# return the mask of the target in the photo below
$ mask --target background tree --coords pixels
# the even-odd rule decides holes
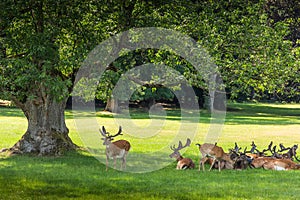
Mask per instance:
[[[265,1],[264,10],[265,10],[268,17],[268,22],[270,26],[272,26],[276,25],[276,23],[280,22],[284,22],[288,25],[289,29],[289,32],[285,38],[293,42],[293,46],[297,48],[300,44],[299,42],[300,36],[300,1],[288,0],[267,0]]]
[[[248,100],[262,101],[266,100],[277,101],[299,101],[299,73],[296,72],[299,70],[299,49],[293,46],[293,41],[288,40],[291,28],[286,21],[277,21],[270,25],[270,12],[265,9],[269,1],[261,0],[255,1],[197,1],[177,2],[176,5],[167,3],[160,5],[159,9],[153,11],[153,13],[147,15],[155,25],[178,30],[191,36],[210,52],[218,67],[226,86],[228,94],[228,98],[241,101]],[[196,89],[204,91],[204,95],[208,95],[205,83],[201,78],[196,76],[192,67],[185,63],[183,66],[185,76]],[[172,58],[160,54],[156,54],[155,59],[149,60],[149,54],[145,52],[140,60],[154,61],[163,56],[165,63],[171,63],[169,66],[177,70]],[[297,3],[293,3],[289,9],[297,10]],[[281,9],[273,9],[278,13]],[[122,65],[117,65],[121,71]],[[134,59],[130,57],[126,59]],[[179,58],[177,62],[181,62]]]
[[[76,73],[87,54],[98,44],[105,39],[111,36],[134,27],[147,27],[152,26],[168,28],[188,34],[206,49],[214,59],[225,83],[229,98],[236,100],[296,100],[299,95],[299,61],[300,51],[298,47],[298,31],[293,31],[299,22],[297,11],[299,4],[295,3],[274,4],[273,2],[289,2],[284,0],[272,1],[267,0],[245,1],[241,0],[231,1],[203,1],[193,0],[187,1],[171,0],[163,1],[127,0],[106,1],[90,0],[75,0],[71,2],[60,0],[4,0],[0,2],[1,10],[0,19],[0,98],[11,100],[22,109],[28,120],[28,127],[26,132],[20,140],[10,149],[14,152],[23,153],[35,153],[40,155],[59,154],[66,150],[76,148],[68,136],[68,130],[65,124],[64,111],[66,102],[72,90]],[[193,67],[183,59],[169,52],[156,51],[146,49],[132,52],[111,63],[100,82],[98,95],[103,99],[109,100],[111,96],[111,91],[120,76],[131,68],[148,62],[165,64],[176,70],[187,79],[193,87],[208,92],[201,75],[197,76]],[[169,95],[169,91],[152,86],[136,92],[134,98],[148,98],[155,94],[158,99]],[[293,12],[283,19],[276,17],[277,5],[289,5],[293,8],[283,6],[284,11],[277,14]],[[101,84],[111,86],[101,90]]]
[[[108,8],[103,5],[99,6],[94,1],[75,1],[71,2],[50,0],[46,1],[16,1],[7,0],[1,1],[0,28],[1,44],[0,93],[1,98],[10,99],[23,111],[28,121],[28,127],[26,132],[23,136],[10,150],[15,153],[35,153],[41,155],[49,155],[60,154],[66,150],[74,149],[75,146],[68,135],[68,129],[66,126],[64,113],[66,101],[72,89],[74,78],[82,60],[87,53],[91,50],[98,40],[99,40],[107,35],[101,31],[105,24],[96,24],[95,21],[100,21],[93,14],[97,13],[98,16],[106,12]]]
[[[299,64],[296,57],[293,55],[292,43],[285,39],[289,33],[289,28],[286,23],[278,22],[271,27],[268,24],[268,16],[264,9],[266,1],[244,1],[205,1],[197,4],[197,12],[192,12],[188,22],[189,26],[184,27],[183,31],[190,32],[191,36],[199,41],[210,53],[218,66],[227,89],[228,93],[228,97],[234,100],[268,100],[270,99],[282,101],[280,95],[284,94],[287,96],[296,95],[295,90],[290,87],[294,82],[299,80]],[[299,94],[299,87],[297,91]]]
[[[128,29],[133,26],[147,25],[147,13],[152,12],[148,9],[159,7],[161,2],[152,3],[147,1],[137,0],[116,1],[76,0],[71,2],[60,0],[29,1],[21,0],[17,1],[5,0],[1,2],[0,25],[0,57],[0,98],[11,100],[22,109],[28,121],[28,127],[26,132],[23,136],[10,150],[15,153],[33,153],[41,155],[53,155],[60,154],[66,150],[74,149],[75,146],[69,137],[65,121],[64,111],[66,102],[72,90],[76,73],[85,57],[96,45],[109,36]]]
[[[265,2],[264,9],[268,17],[268,24],[270,27],[274,27],[278,24],[282,24],[283,23],[287,25],[289,31],[285,37],[285,39],[292,42],[293,48],[290,53],[295,57],[295,63],[292,71],[293,71],[296,76],[291,76],[288,80],[285,88],[279,93],[275,94],[281,99],[289,101],[294,101],[299,102],[300,100],[299,94],[300,86],[299,82],[300,80],[299,76],[300,56],[300,1],[284,0],[268,0]]]

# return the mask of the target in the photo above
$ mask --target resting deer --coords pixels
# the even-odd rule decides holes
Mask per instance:
[[[300,169],[300,168],[299,164],[297,164],[291,160],[289,159],[279,159],[275,158],[274,160],[270,160],[267,162],[262,166],[264,169],[277,170],[285,170]]]
[[[254,168],[259,168],[263,167],[264,164],[268,162],[272,162],[277,158],[271,157],[257,157],[259,158],[254,158],[252,162],[251,163],[251,167]]]
[[[199,146],[199,149],[202,155],[202,157],[199,162],[199,172],[201,169],[201,164],[202,166],[203,171],[205,171],[204,163],[208,160],[208,157],[212,157],[213,159],[209,171],[211,170],[216,160],[218,163],[218,168],[220,172],[221,170],[221,161],[225,161],[229,163],[227,164],[233,165],[233,161],[231,160],[229,155],[226,152],[225,154],[224,150],[220,147],[213,144],[205,143],[201,145],[199,144],[195,144]]]
[[[190,146],[191,140],[188,138],[186,143],[183,147],[181,141],[179,141],[179,144],[177,148],[174,146],[176,145],[170,146],[170,149],[174,151],[173,153],[169,155],[171,158],[175,158],[178,161],[176,169],[193,169],[195,166],[194,162],[189,158],[183,158],[180,153],[179,150],[180,150],[188,146]]]
[[[257,158],[252,161],[251,165],[256,168],[261,168],[273,170],[285,170],[300,169],[300,165],[296,163],[289,159],[285,159],[270,157],[259,157],[261,158]]]
[[[122,158],[121,169],[122,171],[123,167],[126,168],[126,157],[131,146],[129,142],[125,140],[118,140],[114,142],[111,142],[116,136],[121,135],[122,129],[120,125],[118,133],[114,135],[110,135],[110,133],[108,132],[106,132],[106,130],[103,125],[102,129],[103,130],[99,129],[101,134],[104,138],[101,139],[104,140],[103,145],[106,145],[106,152],[105,150],[106,156],[106,172],[108,169],[108,162],[109,158],[115,159],[114,160],[114,168],[116,168],[116,159],[118,158]]]

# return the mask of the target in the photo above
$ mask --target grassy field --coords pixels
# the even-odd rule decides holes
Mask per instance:
[[[89,151],[81,150],[77,152],[72,152],[60,157],[43,157],[21,156],[6,157],[0,154],[0,199],[107,199],[300,199],[300,171],[268,171],[260,169],[249,169],[241,171],[230,170],[205,172],[196,170],[179,171],[175,169],[177,163],[170,160],[170,164],[160,169],[143,173],[122,172],[111,169],[106,173],[105,166],[101,161],[101,155],[97,160]],[[276,144],[282,143],[288,146],[295,144],[300,144],[300,105],[250,104],[229,104],[223,131],[218,140],[218,144],[226,150],[233,147],[235,141],[241,146],[250,148],[250,143],[254,140],[259,149],[265,148],[271,140]],[[132,143],[133,148],[129,155],[142,155],[146,152],[155,152],[155,149],[160,149],[168,143],[182,122],[179,110],[172,110],[167,113],[167,119],[158,118],[158,123],[163,124],[161,133],[143,140],[138,139],[131,135],[123,135]],[[26,129],[27,122],[21,111],[14,108],[0,108],[0,149],[11,146],[22,136]],[[201,111],[200,123],[197,123],[197,132],[189,149],[185,152],[184,156],[192,158],[196,163],[198,168],[199,153],[194,143],[203,143],[209,126],[209,113]],[[71,111],[67,111],[66,115],[71,137],[76,144],[84,147],[85,143],[81,139],[82,135],[78,133]],[[118,125],[110,114],[98,112],[97,117],[99,124],[104,125],[110,130],[117,131]],[[134,111],[132,115],[132,121],[141,126],[146,126],[150,123],[148,115]],[[196,121],[191,120],[185,123],[192,126]],[[128,165],[132,165],[129,158]],[[172,152],[168,149],[167,155]],[[99,153],[103,154],[101,148]]]

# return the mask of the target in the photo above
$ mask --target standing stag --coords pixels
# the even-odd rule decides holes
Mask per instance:
[[[116,137],[116,136],[121,135],[122,129],[120,125],[118,133],[114,135],[110,135],[110,133],[106,131],[106,130],[103,125],[102,129],[103,130],[99,129],[100,132],[103,137],[102,140],[104,140],[103,145],[107,146],[106,147],[106,152],[105,150],[106,156],[106,172],[108,169],[108,162],[109,158],[114,159],[114,168],[116,168],[116,162],[117,158],[122,158],[121,169],[122,171],[123,167],[126,168],[126,157],[131,146],[129,142],[125,140],[118,140],[114,142],[111,141]]]
[[[188,138],[186,143],[183,147],[181,141],[179,141],[179,144],[177,148],[174,146],[176,145],[170,146],[170,149],[174,151],[173,153],[169,155],[171,157],[169,158],[174,158],[178,161],[176,169],[192,169],[196,166],[195,165],[191,158],[183,158],[180,153],[179,150],[180,150],[188,146],[190,146],[191,140]]]
[[[199,146],[200,153],[202,154],[202,157],[199,162],[199,172],[201,169],[201,164],[202,166],[203,171],[205,171],[204,163],[208,160],[208,157],[212,157],[213,159],[209,171],[210,171],[217,160],[218,164],[218,168],[220,172],[221,170],[221,163],[222,161],[226,161],[227,164],[233,166],[234,162],[235,161],[231,160],[230,155],[224,152],[224,151],[221,147],[214,145],[216,144],[205,143],[201,145],[199,144],[195,144]]]

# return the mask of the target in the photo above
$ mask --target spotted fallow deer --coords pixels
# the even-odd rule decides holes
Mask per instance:
[[[200,153],[202,154],[202,157],[199,162],[199,172],[201,169],[201,165],[204,172],[205,171],[205,167],[204,164],[208,159],[210,157],[214,158],[213,159],[209,171],[210,171],[217,160],[218,164],[218,168],[220,172],[221,170],[221,161],[225,161],[232,165],[233,165],[234,162],[227,153],[225,153],[223,149],[215,144],[205,143],[201,145],[199,144],[195,144],[199,146]]]
[[[179,144],[177,148],[174,146],[176,145],[170,146],[171,151],[172,149],[173,151],[173,153],[169,155],[170,157],[171,158],[175,158],[177,161],[177,165],[176,169],[193,169],[195,166],[194,162],[189,158],[183,158],[180,153],[179,150],[180,150],[188,146],[190,146],[191,140],[188,138],[186,143],[183,147],[181,141],[179,141]]]
[[[114,167],[116,170],[116,162],[117,158],[118,158],[122,159],[121,168],[120,167],[121,170],[126,168],[126,157],[131,146],[129,142],[126,140],[118,140],[114,142],[111,141],[116,137],[116,136],[121,135],[122,129],[120,125],[118,133],[114,135],[110,135],[110,133],[106,131],[106,130],[103,125],[102,129],[103,130],[99,129],[100,132],[103,137],[102,140],[104,140],[103,145],[107,146],[106,147],[106,152],[105,150],[106,156],[106,171],[108,170],[109,160],[109,159],[113,159],[114,161]]]
[[[260,157],[255,159],[254,159],[251,164],[253,168],[262,168],[272,170],[287,170],[300,169],[300,165],[296,163],[289,159],[280,158],[268,157]]]

